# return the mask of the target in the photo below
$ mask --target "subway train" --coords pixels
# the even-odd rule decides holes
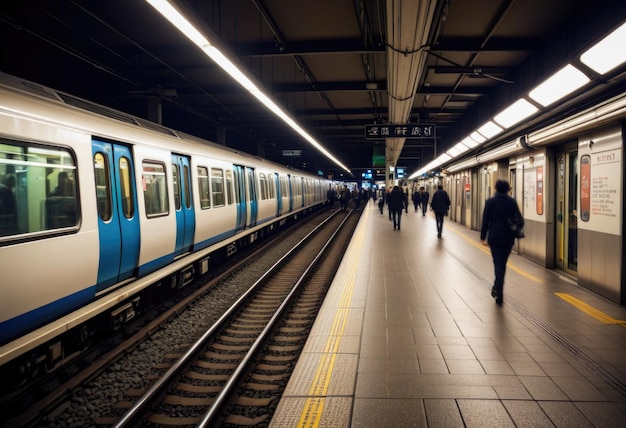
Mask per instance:
[[[516,241],[514,250],[519,254],[576,282],[580,286],[621,305],[626,304],[626,274],[624,228],[625,199],[624,192],[626,181],[624,157],[624,144],[626,129],[626,92],[593,103],[588,107],[567,117],[513,138],[495,147],[446,164],[438,171],[418,177],[414,185],[426,187],[430,194],[441,184],[451,198],[450,219],[474,230],[480,230],[485,201],[493,194],[497,179],[506,179],[511,185],[512,195],[517,201],[525,220],[525,238]]]
[[[148,290],[179,289],[245,245],[327,203],[326,190],[335,183],[318,176],[274,164],[262,158],[243,153],[0,72],[0,367],[24,379],[55,368],[73,353],[87,345],[97,325],[115,329],[141,312],[145,301],[156,297]]]

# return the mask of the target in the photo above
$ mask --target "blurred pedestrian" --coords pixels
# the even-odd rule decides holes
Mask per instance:
[[[405,195],[401,188],[395,185],[389,195],[389,207],[393,220],[394,226],[394,230],[400,230],[402,212],[404,208]]]
[[[429,193],[425,190],[424,186],[420,187],[420,203],[422,210],[423,216],[425,216],[427,211],[429,199]]]
[[[437,226],[437,234],[438,238],[441,238],[444,220],[444,216],[447,216],[450,205],[450,200],[448,195],[446,191],[444,190],[442,185],[438,185],[438,190],[434,194],[431,203],[431,208],[435,214]]]
[[[509,183],[504,180],[498,180],[495,185],[496,192],[493,197],[489,198],[486,202],[483,214],[480,238],[483,245],[489,245],[491,252],[494,265],[495,278],[491,293],[495,299],[497,304],[503,304],[503,291],[504,279],[506,271],[506,265],[514,244],[515,234],[510,225],[509,219],[518,218],[518,224],[523,227],[523,219],[516,201],[507,194],[510,189]]]

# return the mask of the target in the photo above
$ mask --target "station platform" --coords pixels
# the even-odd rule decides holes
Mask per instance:
[[[493,266],[489,248],[481,245],[478,233],[445,219],[442,238],[437,238],[434,214],[430,211],[425,216],[409,207],[409,213],[402,216],[401,230],[395,231],[386,211],[382,215],[371,200],[364,212],[292,376],[269,427],[622,427],[626,426],[626,309],[580,287],[564,273],[546,269],[513,253],[510,257],[505,280],[503,306],[498,306],[490,295],[493,278]]]

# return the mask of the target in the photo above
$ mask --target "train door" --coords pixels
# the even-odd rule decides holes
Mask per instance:
[[[95,292],[100,292],[110,286],[133,276],[139,259],[140,237],[139,220],[136,209],[137,205],[137,193],[134,168],[130,149],[125,146],[101,141],[93,140],[92,145],[97,203],[100,250],[97,288]]]
[[[282,194],[281,189],[280,178],[278,173],[274,173],[275,187],[276,190],[277,208],[276,216],[280,216],[282,212]]]
[[[248,225],[251,226],[255,226],[257,222],[258,212],[258,204],[257,189],[255,175],[255,170],[249,167],[245,167],[246,183],[246,190],[248,197],[248,216],[249,220]]]
[[[233,169],[234,177],[234,185],[235,201],[237,209],[236,222],[236,232],[246,229],[248,210],[247,205],[246,187],[245,174],[245,170],[244,166],[234,165]]]
[[[580,212],[578,205],[579,198],[578,177],[578,171],[579,165],[578,152],[574,150],[558,152],[557,156],[558,162],[557,166],[556,217],[556,256],[555,265],[560,269],[566,272],[574,274],[577,272],[577,240],[578,236],[577,229],[578,216]]]
[[[287,175],[287,181],[289,197],[289,212],[293,212],[293,203],[294,195],[292,185],[292,179],[291,175]]]
[[[176,225],[177,229],[176,234],[176,243],[174,257],[190,251],[193,244],[193,240],[195,231],[195,214],[192,199],[190,161],[189,157],[176,154],[172,154],[172,168],[173,186],[175,203]]]

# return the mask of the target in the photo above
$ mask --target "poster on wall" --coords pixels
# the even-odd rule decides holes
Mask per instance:
[[[580,161],[580,208],[579,217],[584,223],[578,226],[601,232],[615,234],[615,230],[619,232],[621,223],[620,212],[621,197],[620,193],[621,175],[621,149],[615,149],[606,151],[582,155]]]
[[[523,201],[524,205],[523,210],[523,214],[525,218],[534,219],[540,219],[536,212],[538,203],[537,198],[537,173],[535,168],[524,170],[524,190]]]

